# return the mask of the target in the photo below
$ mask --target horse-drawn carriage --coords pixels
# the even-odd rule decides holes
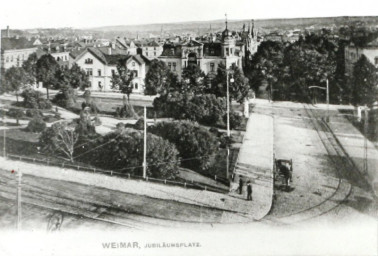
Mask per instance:
[[[288,160],[284,159],[275,159],[275,169],[274,176],[275,174],[274,180],[277,181],[280,179],[281,179],[283,184],[284,184],[287,189],[290,188],[290,183],[292,182],[292,178],[293,168],[292,159]]]

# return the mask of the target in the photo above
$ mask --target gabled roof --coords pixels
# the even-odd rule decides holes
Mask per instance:
[[[8,50],[25,49],[36,48],[38,47],[33,45],[33,41],[30,41],[25,38],[18,38],[20,39],[14,38],[1,38],[1,50]]]

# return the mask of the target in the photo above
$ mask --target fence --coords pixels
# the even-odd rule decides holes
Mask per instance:
[[[181,178],[182,182],[174,180],[168,179],[160,179],[149,177],[144,178],[144,177],[127,173],[122,173],[111,170],[106,170],[98,168],[92,167],[83,166],[69,162],[58,162],[52,161],[48,158],[41,159],[36,157],[34,158],[18,155],[10,154],[6,154],[7,158],[12,159],[29,162],[38,163],[50,166],[55,166],[65,168],[69,168],[92,173],[98,173],[106,175],[119,177],[136,180],[140,180],[168,185],[179,186],[186,188],[196,189],[201,190],[209,191],[219,193],[228,193],[228,190],[220,188],[207,184],[187,180]],[[215,176],[214,178],[219,181],[222,178]]]

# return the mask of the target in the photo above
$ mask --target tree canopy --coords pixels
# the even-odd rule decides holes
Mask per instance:
[[[126,65],[124,60],[120,60],[118,64],[117,65],[117,72],[112,73],[112,87],[113,89],[117,88],[123,93],[127,95],[129,101],[130,94],[132,93],[133,87],[132,80],[133,82],[134,77],[134,73],[130,70],[127,69]]]
[[[147,72],[145,80],[145,95],[152,95],[168,93],[173,88],[175,88],[178,82],[178,78],[177,75],[170,71],[165,62],[155,59],[151,61],[148,72]]]
[[[361,55],[360,59],[355,63],[353,71],[353,104],[358,105],[366,105],[371,106],[374,102],[378,100],[378,79],[377,70],[373,64],[369,61],[365,55]]]
[[[22,67],[12,67],[8,69],[7,69],[4,75],[4,79],[2,85],[0,85],[4,88],[1,90],[6,91],[11,91],[16,93],[17,103],[18,99],[19,91],[24,88],[28,85],[32,84],[34,80],[30,75],[30,74],[25,71]]]
[[[36,71],[37,81],[39,81],[43,82],[43,85],[46,89],[47,93],[47,97],[49,100],[49,90],[50,86],[55,84],[56,82],[56,73],[59,68],[59,65],[53,57],[49,54],[45,55],[44,55],[40,58],[38,60],[36,64]]]

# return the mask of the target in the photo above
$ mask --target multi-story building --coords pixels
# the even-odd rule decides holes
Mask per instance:
[[[138,46],[138,50],[137,48],[138,53],[143,55],[149,59],[152,60],[152,59],[156,59],[162,54],[163,50],[163,46],[155,41],[150,41],[152,42],[141,42]]]
[[[162,53],[159,59],[167,64],[169,68],[181,78],[181,75],[184,68],[190,65],[198,65],[206,74],[210,74],[210,76],[214,76],[219,65],[223,64],[229,69],[233,64],[242,69],[243,64],[242,59],[245,54],[245,49],[243,44],[238,44],[235,37],[227,27],[227,21],[226,24],[226,29],[222,32],[221,39],[217,40],[214,36],[210,36],[209,40],[200,42],[193,39],[192,38],[181,43],[168,43],[164,44]]]
[[[37,51],[37,46],[33,45],[33,42],[25,38],[9,38],[5,37],[1,39],[1,68],[8,69],[13,66],[20,67],[22,66],[23,62],[27,60],[29,56]]]
[[[352,43],[351,43],[345,47],[344,55],[345,59],[345,71],[346,75],[350,78],[352,78],[353,74],[353,68],[355,63],[360,59],[361,55],[365,55],[370,62],[377,68],[378,68],[378,36],[376,39],[368,43],[364,46],[359,47]]]
[[[125,65],[128,71],[134,73],[134,78],[132,82],[133,88],[133,92],[138,93],[144,93],[144,79],[148,69],[149,60],[145,57],[141,55],[128,55],[125,51],[117,49],[114,47],[88,47],[76,56],[70,55],[74,58],[74,62],[78,64],[81,68],[85,70],[90,77],[91,85],[90,89],[97,91],[110,91],[115,89],[112,86],[112,79],[113,73],[117,72],[117,65],[120,64]]]

